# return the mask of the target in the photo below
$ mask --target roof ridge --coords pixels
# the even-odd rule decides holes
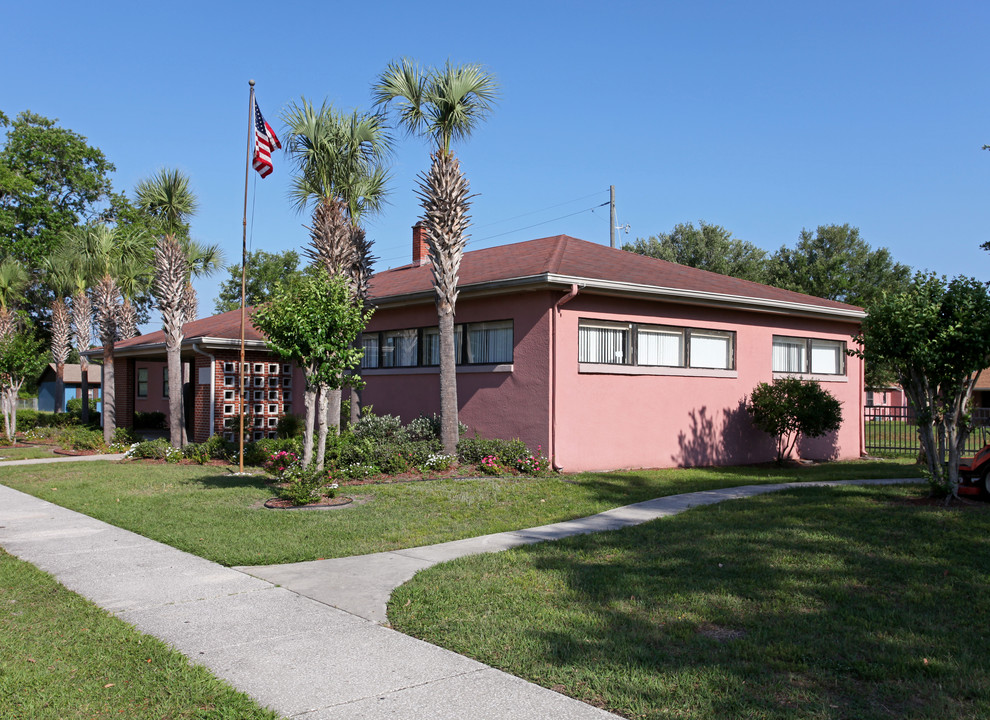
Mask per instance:
[[[563,235],[558,235],[555,239],[557,241],[548,263],[548,272],[555,274],[558,270],[564,254],[567,248],[569,236]]]

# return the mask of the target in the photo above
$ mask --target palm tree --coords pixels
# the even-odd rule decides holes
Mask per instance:
[[[313,205],[312,223],[310,228],[311,247],[305,252],[314,262],[323,266],[330,275],[343,275],[349,279],[354,303],[363,304],[367,296],[367,282],[356,278],[366,275],[373,259],[359,220],[366,214],[379,211],[383,205],[388,177],[384,163],[390,152],[390,142],[379,116],[353,112],[349,114],[339,112],[325,102],[318,109],[303,97],[300,104],[293,103],[282,115],[288,129],[285,153],[295,162],[297,172],[293,180],[290,196],[299,212]],[[319,438],[317,446],[317,465],[322,469],[328,416],[333,427],[339,427],[340,407],[340,390],[324,385],[314,389],[308,385],[306,393],[306,437],[303,463],[307,466],[312,458],[311,443],[315,415],[319,416]],[[319,395],[319,413],[315,410]]]
[[[50,303],[51,319],[51,353],[56,372],[54,412],[64,412],[65,393],[64,378],[65,366],[72,348],[72,320],[70,308],[65,299],[73,293],[73,280],[71,276],[71,265],[59,263],[56,256],[49,256],[43,260],[41,269],[46,277],[47,283],[55,297]]]
[[[93,314],[92,303],[88,294],[89,284],[84,264],[81,259],[60,251],[55,256],[55,261],[62,272],[69,287],[71,321],[76,349],[79,355],[82,399],[81,418],[83,424],[89,423],[89,395],[88,356],[83,354],[90,349],[93,331]]]
[[[195,295],[191,285],[191,276],[201,274],[209,274],[218,269],[222,263],[219,248],[215,246],[205,246],[188,239],[188,217],[194,214],[198,204],[187,177],[177,170],[162,169],[153,177],[139,182],[136,187],[137,205],[156,221],[162,234],[157,240],[154,250],[154,274],[153,291],[161,310],[167,357],[169,385],[170,439],[173,446],[179,449],[186,443],[182,386],[182,368],[180,352],[185,322],[196,319]]]
[[[476,64],[456,66],[447,63],[441,68],[421,68],[407,59],[389,65],[373,89],[376,105],[387,107],[396,102],[397,123],[409,133],[430,138],[437,148],[431,154],[431,169],[421,179],[418,194],[424,211],[423,222],[425,226],[436,295],[440,342],[441,435],[446,453],[455,454],[459,436],[454,337],[454,323],[459,267],[468,236],[470,195],[469,183],[451,149],[452,140],[467,139],[481,120],[489,114],[497,97],[498,87],[494,76]]]
[[[12,257],[6,257],[0,263],[0,341],[12,335],[17,326],[17,317],[13,309],[18,299],[23,297],[23,293],[30,283],[30,276],[23,266]]]
[[[103,380],[102,384],[104,440],[108,444],[112,442],[116,427],[114,344],[120,338],[119,327],[123,311],[123,294],[120,283],[133,282],[121,278],[132,278],[136,287],[147,287],[151,253],[150,237],[140,232],[126,233],[103,224],[77,227],[65,235],[59,253],[60,261],[76,268],[92,291],[92,309],[100,341],[103,347]],[[77,299],[82,293],[78,289],[80,281],[77,277]],[[81,310],[84,303],[74,300]]]

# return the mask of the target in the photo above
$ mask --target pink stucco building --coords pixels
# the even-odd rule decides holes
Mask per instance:
[[[760,462],[773,458],[772,440],[753,428],[742,405],[757,383],[789,374],[818,381],[843,403],[844,422],[837,434],[801,444],[801,455],[810,458],[855,458],[862,453],[863,363],[845,353],[865,314],[860,308],[681,266],[565,236],[558,236],[465,253],[461,267],[456,316],[459,348],[458,389],[461,422],[485,437],[519,437],[533,448],[539,447],[566,471]],[[413,264],[375,274],[371,292],[378,308],[365,334],[364,400],[379,413],[399,414],[405,420],[439,410],[437,321],[425,244],[414,228]]]
[[[752,427],[743,404],[757,383],[789,374],[818,381],[842,402],[844,421],[838,433],[801,444],[803,458],[858,458],[862,452],[863,368],[860,360],[845,353],[865,314],[861,308],[702,271],[563,236],[558,236],[464,253],[456,308],[460,421],[484,437],[520,438],[534,449],[538,447],[565,471],[749,463],[773,459],[773,441]],[[414,227],[413,263],[374,275],[370,292],[377,309],[364,335],[364,400],[379,414],[396,414],[406,420],[439,411],[438,333],[430,266],[422,231]],[[230,389],[236,381],[238,312],[188,323],[183,356],[188,359],[191,391],[190,436],[203,440],[212,432],[232,432],[229,421],[238,411]],[[252,434],[264,437],[285,411],[302,412],[302,374],[266,354],[262,336],[248,326],[250,383],[260,382],[265,402],[252,404]],[[136,406],[134,379],[142,361],[165,359],[159,332],[118,343],[118,422],[123,423]]]

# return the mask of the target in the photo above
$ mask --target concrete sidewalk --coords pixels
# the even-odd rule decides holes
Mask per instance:
[[[387,623],[386,606],[392,591],[412,578],[418,571],[455,558],[487,552],[496,552],[523,545],[588,533],[614,530],[677,514],[690,508],[797,487],[878,484],[898,484],[924,482],[917,479],[882,479],[824,482],[787,483],[743,486],[668,496],[613,509],[593,516],[516,531],[506,532],[432,545],[369,555],[268,566],[242,566],[237,569],[256,577],[270,581],[297,593],[378,623]]]
[[[59,582],[147,633],[159,637],[249,695],[287,717],[323,720],[398,718],[540,720],[597,719],[618,717],[383,626],[385,603],[392,589],[420,569],[450,558],[584,533],[625,527],[701,505],[783,489],[790,484],[743,487],[668,497],[619,508],[587,518],[519,531],[371,556],[264,568],[227,568],[0,485],[0,543],[8,552],[54,575]],[[918,482],[913,480],[863,481],[859,484]]]

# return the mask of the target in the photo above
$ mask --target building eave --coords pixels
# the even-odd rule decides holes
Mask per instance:
[[[845,320],[858,322],[866,317],[866,311],[853,307],[831,307],[806,303],[701,291],[548,273],[459,286],[459,297],[473,298],[509,293],[520,289],[533,290],[545,289],[564,290],[576,284],[582,292],[668,301],[683,304],[710,306],[773,314]],[[433,289],[371,299],[376,307],[385,308],[432,302],[435,296]]]

